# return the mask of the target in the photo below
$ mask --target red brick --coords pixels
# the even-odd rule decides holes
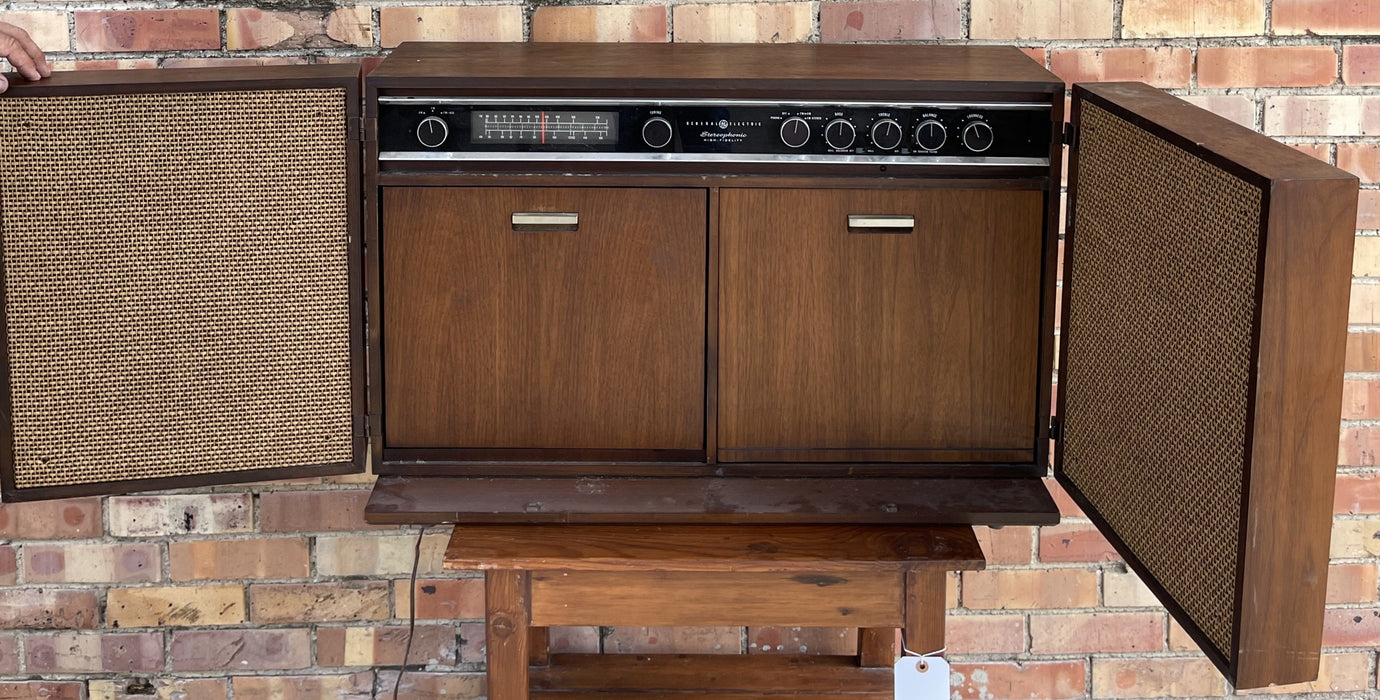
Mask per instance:
[[[857,654],[858,631],[854,628],[770,627],[770,626],[747,628],[748,653],[762,653],[848,655]],[[715,643],[715,649],[707,653],[736,653],[739,643],[735,640],[725,638]],[[709,631],[723,628],[705,628]]]
[[[80,11],[74,13],[76,40],[75,50],[79,52],[158,51],[220,49],[219,12],[213,9],[178,9],[174,10],[98,11]]]
[[[111,627],[152,627],[175,626],[184,627],[239,624],[245,621],[244,593],[241,585],[189,586],[122,588],[110,589],[106,599],[106,624]]]
[[[306,668],[312,665],[311,641],[309,629],[291,629],[178,630],[172,633],[171,654],[172,671],[288,670]],[[304,621],[313,619],[305,616]]]
[[[1350,379],[1343,382],[1342,419],[1363,419],[1380,417],[1380,381]]]
[[[1295,87],[1332,85],[1336,80],[1338,60],[1333,48],[1325,46],[1309,46],[1283,47],[1203,47],[1198,50],[1198,87]]]
[[[1324,629],[1322,641],[1323,647],[1371,647],[1380,646],[1380,608],[1362,608],[1360,609],[1329,609],[1325,611]]]
[[[158,59],[153,58],[134,58],[130,59],[102,59],[96,60],[62,61],[54,63],[54,70],[112,70],[135,69],[155,69],[159,67]]]
[[[402,535],[387,535],[369,534],[333,536],[318,536],[315,541],[315,563],[318,576],[381,576],[391,574],[407,574],[412,571],[416,552],[417,534],[410,533]],[[442,572],[445,549],[449,541],[449,531],[429,534],[423,537],[421,554],[417,565],[420,575],[434,575]]]
[[[1343,48],[1342,69],[1342,80],[1349,85],[1380,85],[1380,45],[1348,45]]]
[[[1372,466],[1376,463],[1375,459],[1380,450],[1380,428],[1369,426],[1347,426],[1342,429],[1339,463],[1345,466]]]
[[[1183,98],[1188,102],[1224,118],[1249,128],[1255,129],[1256,115],[1256,103],[1251,98],[1240,95],[1194,95]]]
[[[1334,494],[1334,513],[1367,514],[1380,513],[1380,476],[1372,474],[1338,474]]]
[[[1380,34],[1380,6],[1369,0],[1274,0],[1272,12],[1272,29],[1275,34],[1300,34],[1353,35]]]
[[[820,40],[825,43],[861,41],[892,41],[954,39],[963,37],[959,4],[945,0],[870,0],[862,2],[830,2],[820,4]]]
[[[1359,192],[1357,224],[1358,229],[1372,230],[1380,229],[1380,190],[1366,189]],[[1380,110],[1380,100],[1375,103],[1375,109]]]
[[[318,627],[316,645],[318,666],[401,666],[409,635],[407,626],[371,627]],[[449,624],[421,624],[416,627],[416,639],[412,646],[408,664],[453,665],[458,661],[458,628]]]
[[[12,634],[0,635],[0,675],[14,675],[19,673],[20,667],[20,660],[17,635]]]
[[[1026,628],[1024,616],[1019,615],[950,615],[947,619],[945,631],[945,644],[949,654],[1019,654],[1025,651],[1026,639]]]
[[[531,22],[531,41],[586,42],[665,42],[669,40],[668,25],[669,9],[663,5],[588,5],[584,6],[542,6],[535,9]]]
[[[998,529],[979,527],[973,528],[989,566],[1014,566],[1030,564],[1032,558],[1032,549],[1033,533],[1030,527],[1011,526]]]
[[[0,538],[23,540],[39,540],[99,537],[102,528],[101,505],[99,498],[80,498],[64,500],[0,505]]]
[[[741,650],[740,634],[742,628],[730,627],[614,627],[604,640],[605,653],[639,653],[738,654]]]
[[[253,526],[252,495],[247,493],[225,493],[221,494],[175,494],[169,495],[112,497],[107,502],[110,534],[119,537],[139,537],[196,534],[219,534],[251,531]]]
[[[307,620],[318,622],[341,622],[385,619],[389,617],[389,587],[386,581],[346,581],[341,582],[310,584],[253,584],[249,586],[250,620],[256,624],[292,623]]]
[[[403,678],[397,696],[411,700],[447,700],[451,698],[472,698],[484,696],[486,687],[486,680],[483,673],[435,673],[408,671]],[[378,676],[378,687],[381,691],[375,696],[381,700],[391,699],[398,672],[389,670],[380,670]]]
[[[116,544],[103,543],[98,544],[44,545],[29,545],[24,548],[25,581],[31,583],[117,582],[122,583],[157,582],[161,576],[161,554],[157,545],[152,543],[138,543]]]
[[[962,574],[962,605],[971,609],[1013,609],[1094,607],[1097,603],[1097,572],[1071,569],[1034,570],[998,570],[966,572]]]
[[[1161,698],[1168,697],[1217,696],[1223,694],[1225,686],[1221,676],[1210,662],[1201,657],[1188,658],[1104,659],[1095,659],[1093,666],[1093,695],[1100,698]]]
[[[1370,143],[1345,143],[1338,144],[1337,157],[1337,166],[1347,170],[1358,176],[1363,182],[1370,183],[1380,182],[1380,144]]]
[[[337,7],[328,12],[313,11],[277,12],[251,8],[226,10],[226,48],[230,50],[327,48],[339,46],[368,46],[372,44],[372,11],[368,6]]]
[[[99,608],[95,590],[69,590],[46,588],[13,588],[0,590],[0,628],[17,629],[94,629],[99,621]]]
[[[87,682],[91,700],[174,700],[227,700],[229,692],[229,680],[224,678],[148,678],[148,682],[153,688],[154,695],[151,699],[149,692],[144,692],[145,687],[130,683],[128,679],[104,680],[94,679]]]
[[[236,700],[335,700],[370,700],[374,697],[373,688],[373,673],[368,671],[345,675],[279,676],[237,676],[232,679],[233,694]],[[387,684],[388,691],[391,695],[392,684]],[[399,697],[417,697],[404,695]]]
[[[1119,561],[1120,557],[1101,533],[1092,524],[1066,524],[1057,526],[1049,526],[1040,528],[1039,549],[1039,560],[1046,563]]]
[[[1096,652],[1138,652],[1163,650],[1165,645],[1164,616],[1156,613],[1095,613],[1091,614],[1030,615],[1031,654],[1087,653]]]
[[[255,578],[262,579],[304,578],[310,575],[310,554],[307,539],[298,537],[242,540],[210,540],[175,542],[169,542],[169,567],[172,580],[176,581]]]
[[[420,592],[417,597],[416,612],[417,619],[482,619],[484,615],[484,579],[438,579],[434,580],[420,579],[416,582],[416,589]],[[395,617],[404,618],[408,616],[410,597],[407,579],[395,582],[396,600]]]
[[[74,633],[30,634],[25,637],[26,658],[25,669],[31,673],[79,673],[159,671],[164,667],[163,635],[158,632],[138,633]]]
[[[1066,518],[1079,518],[1086,517],[1074,501],[1053,478],[1045,478],[1043,482],[1059,510],[1061,517]],[[1062,261],[1060,267],[1062,268]]]
[[[736,42],[787,43],[808,41],[813,29],[813,12],[811,3],[788,2],[755,4],[741,3],[678,5],[673,8],[674,42]]]
[[[1380,134],[1380,96],[1340,95],[1285,95],[1266,98],[1265,121],[1265,132],[1272,135],[1297,136],[1328,136],[1373,135]]]
[[[951,697],[957,700],[1026,700],[1030,698],[1040,698],[1044,700],[1059,700],[1085,697],[1086,665],[1084,661],[1055,661],[1051,662],[1024,662],[953,663],[951,667]]]
[[[365,523],[363,513],[370,494],[368,490],[344,490],[264,492],[259,498],[259,527],[262,532],[280,532],[291,533],[380,529],[385,526],[375,526]]]
[[[25,12],[5,11],[4,21],[23,29],[43,52],[67,52],[70,48],[70,44],[66,13],[58,11],[43,11]]]
[[[1348,334],[1345,365],[1345,372],[1361,372],[1380,371],[1380,333],[1357,332]]]
[[[15,548],[11,546],[0,546],[0,586],[9,586],[14,585],[17,581],[17,572],[18,568],[17,557],[17,552]]]
[[[486,626],[484,622],[463,622],[458,625],[461,663],[483,663],[486,659]],[[592,640],[586,640],[587,646],[569,650],[576,653],[600,653],[600,628],[585,628],[559,628],[569,630],[592,630]],[[554,652],[558,650],[556,627],[549,634],[549,649]]]
[[[1330,145],[1325,143],[1303,144],[1294,143],[1288,144],[1291,148],[1320,161],[1326,163],[1330,163]]]
[[[1114,31],[1114,9],[1112,0],[971,0],[970,35],[974,39],[1021,40],[1032,39],[1079,39],[1112,38]]]
[[[1051,70],[1067,82],[1138,81],[1164,88],[1188,87],[1192,71],[1192,53],[1189,49],[1174,47],[1147,48],[1057,49],[1051,53]]]
[[[1122,13],[1123,37],[1130,38],[1243,36],[1262,34],[1265,24],[1264,3],[1260,0],[1125,0]]]
[[[85,683],[78,681],[19,681],[17,682],[0,682],[0,697],[4,700],[86,700]]]
[[[1256,694],[1291,695],[1318,692],[1335,692],[1360,691],[1369,689],[1370,679],[1370,653],[1324,653],[1321,658],[1318,678],[1315,681],[1271,687],[1254,690],[1237,691],[1242,694]]]
[[[496,6],[465,6],[421,7],[413,6],[381,7],[380,12],[380,36],[382,48],[392,48],[405,41],[521,41],[523,30],[523,11],[519,5],[500,5]]]

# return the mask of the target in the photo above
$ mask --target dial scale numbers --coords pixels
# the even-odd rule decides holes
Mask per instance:
[[[1013,160],[1013,164],[1035,164],[1032,159],[1047,159],[1053,131],[1048,106],[1016,103],[983,105],[779,104],[756,102],[574,100],[567,103],[513,100],[508,103],[454,98],[384,98],[380,98],[379,135],[381,157],[387,160],[425,159],[428,152],[449,159],[476,159],[487,153],[583,153],[662,154],[749,155],[758,158],[813,156],[862,157],[903,162],[958,158],[963,162]]]

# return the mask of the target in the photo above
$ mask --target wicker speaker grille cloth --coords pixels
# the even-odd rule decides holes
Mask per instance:
[[[1065,396],[1065,442],[1062,469],[1145,567],[1229,660],[1232,643],[1253,335],[1261,189],[1084,100],[1072,258],[1067,354],[1060,384]]]
[[[336,89],[0,99],[0,183],[16,485],[21,488],[350,461],[351,422],[345,92]]]

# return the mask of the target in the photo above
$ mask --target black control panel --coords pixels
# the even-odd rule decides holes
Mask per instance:
[[[776,160],[849,160],[867,162],[997,162],[1047,165],[1052,131],[1048,104],[846,104],[668,101],[551,102],[384,97],[380,99],[379,138],[382,160],[436,159],[443,160],[495,159],[501,154],[522,154],[530,158],[549,153],[552,159],[570,158]]]

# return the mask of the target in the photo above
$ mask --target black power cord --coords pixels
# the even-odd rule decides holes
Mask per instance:
[[[393,700],[398,700],[402,679],[407,669],[407,665],[414,640],[416,625],[416,586],[423,540],[427,530],[432,527],[453,524],[446,522],[424,526],[419,530],[414,549],[414,558],[409,581],[409,617],[408,636],[402,661],[393,691]]]

